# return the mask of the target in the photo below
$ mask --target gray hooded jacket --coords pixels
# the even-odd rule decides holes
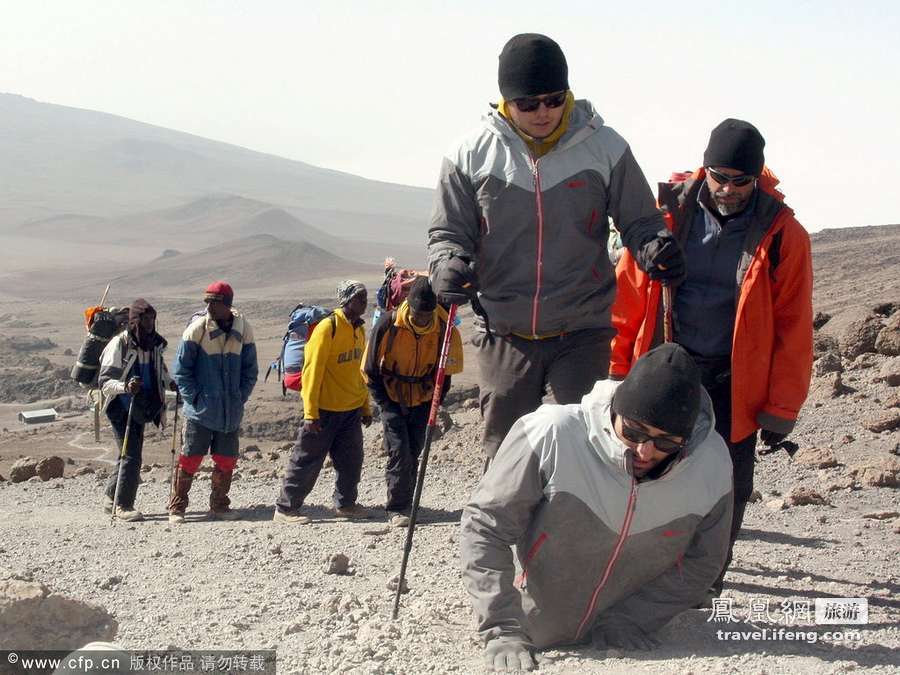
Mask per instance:
[[[607,252],[610,217],[633,253],[665,226],[649,186],[624,139],[606,125],[588,101],[579,100],[571,113],[568,129],[550,152],[534,161],[522,137],[495,111],[486,115],[481,128],[467,137],[444,158],[429,229],[428,258],[432,275],[447,257],[456,256],[475,262],[481,301],[490,318],[492,330],[500,334],[542,335],[588,328],[610,328],[610,307],[615,295],[615,276]]]
[[[632,452],[614,435],[610,415],[611,399],[619,382],[599,381],[579,405],[545,405],[516,422],[463,512],[461,546],[464,582],[471,597],[483,640],[515,639],[538,648],[587,641],[595,625],[626,625],[651,633],[678,614],[700,602],[724,564],[728,546],[732,507],[732,467],[726,444],[715,431],[711,401],[704,391],[700,415],[687,448],[669,470],[657,479],[636,481],[632,473]],[[523,571],[516,578],[512,545]]]

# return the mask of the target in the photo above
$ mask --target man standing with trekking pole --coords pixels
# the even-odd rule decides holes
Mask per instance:
[[[143,519],[142,513],[134,508],[139,481],[145,425],[152,422],[162,429],[165,425],[165,391],[170,388],[175,389],[175,384],[170,378],[163,356],[167,343],[156,331],[156,311],[146,300],[139,298],[133,302],[129,310],[127,328],[109,342],[102,352],[98,376],[98,386],[102,390],[105,409],[121,451],[116,467],[106,486],[104,510],[111,514],[116,503],[114,516],[125,521],[138,521]]]
[[[808,392],[812,361],[812,269],[809,237],[776,187],[779,181],[764,163],[764,139],[755,126],[743,120],[727,119],[712,130],[701,168],[673,182],[660,184],[659,202],[664,211],[667,225],[685,249],[687,276],[682,284],[670,290],[673,340],[687,349],[701,369],[703,382],[713,402],[717,431],[726,439],[734,467],[734,510],[727,561],[711,588],[706,603],[722,592],[723,580],[752,490],[758,430],[763,444],[777,449],[792,430]],[[661,339],[656,328],[660,313],[660,286],[640,270],[630,253],[625,252],[617,268],[619,294],[613,307],[613,321],[618,331],[612,347],[611,376],[626,376],[635,360]]]
[[[607,125],[587,100],[576,100],[570,89],[566,58],[557,42],[541,34],[519,34],[508,40],[499,57],[498,81],[501,98],[487,115],[481,128],[470,134],[444,158],[429,229],[428,258],[433,289],[442,301],[463,304],[475,296],[487,311],[493,336],[484,332],[473,339],[478,355],[481,408],[485,423],[484,454],[490,460],[515,420],[539,407],[548,389],[558,403],[576,403],[608,371],[610,338],[614,335],[609,313],[615,294],[615,276],[607,251],[610,217],[626,245],[653,279],[677,280],[683,273],[680,248],[665,228],[649,187],[626,141]]]

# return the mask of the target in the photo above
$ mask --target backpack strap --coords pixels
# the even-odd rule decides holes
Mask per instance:
[[[383,354],[387,354],[391,352],[397,331],[396,320],[397,317],[396,310],[391,310],[389,314],[390,318],[390,322],[388,331],[387,340]]]

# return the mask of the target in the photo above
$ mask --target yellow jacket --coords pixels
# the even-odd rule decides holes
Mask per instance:
[[[336,309],[333,316],[324,318],[315,328],[305,348],[301,390],[305,419],[319,419],[320,410],[340,412],[363,408],[363,415],[371,415],[368,399],[368,392],[360,371],[366,341],[363,325],[352,326],[341,309]]]
[[[413,407],[430,401],[433,394],[435,372],[448,315],[440,305],[434,311],[431,323],[426,328],[419,328],[410,322],[408,302],[404,301],[396,311],[384,313],[374,328],[363,361],[365,378],[377,402],[380,396],[407,407]],[[461,372],[463,368],[462,342],[458,330],[453,327],[445,374],[449,376]]]

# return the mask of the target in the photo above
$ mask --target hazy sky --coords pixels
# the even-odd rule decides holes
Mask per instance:
[[[507,38],[518,32],[544,32],[558,41],[568,57],[571,84],[577,96],[590,99],[606,121],[629,141],[651,184],[700,163],[710,129],[727,116],[755,122],[767,140],[767,163],[781,177],[788,202],[808,229],[900,222],[894,197],[900,184],[900,5],[894,1],[678,2],[514,2],[398,0],[391,2],[293,1],[191,2],[186,0],[29,2],[0,0],[0,90],[54,103],[99,110],[381,180],[433,187],[442,154],[459,135],[474,127],[496,93],[497,56]]]

